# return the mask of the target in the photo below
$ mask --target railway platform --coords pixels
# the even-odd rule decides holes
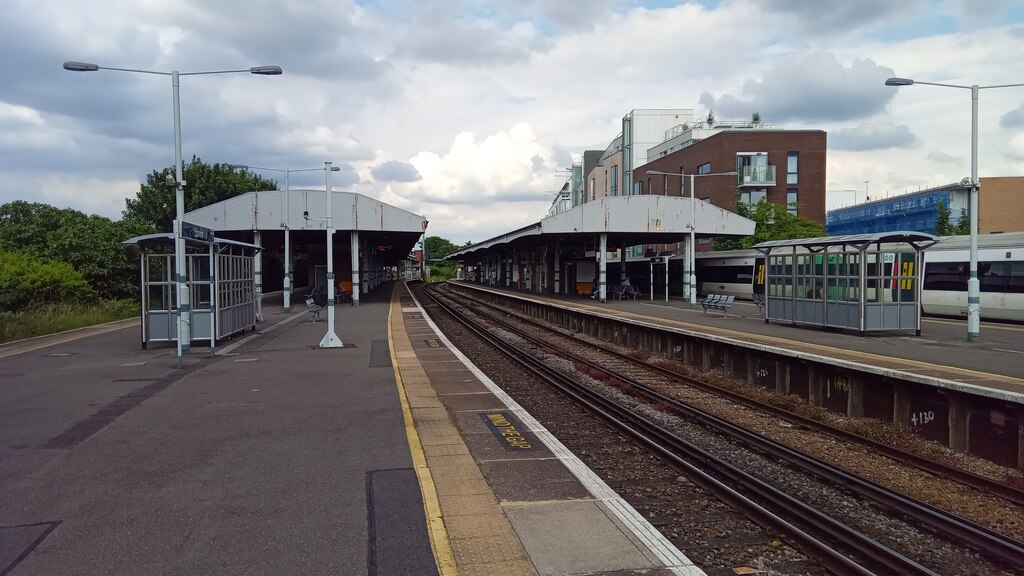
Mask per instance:
[[[696,329],[705,333],[740,339],[812,354],[825,355],[921,375],[961,382],[968,385],[1024,394],[1024,325],[982,322],[981,341],[971,342],[966,341],[966,320],[942,318],[922,318],[922,336],[903,333],[869,333],[862,335],[846,331],[820,329],[775,322],[766,325],[763,314],[753,302],[736,300],[729,311],[703,310],[698,303],[695,307],[675,296],[666,301],[663,294],[652,299],[647,292],[635,299],[610,299],[606,302],[597,302],[587,297],[538,294],[500,288],[485,287],[526,297],[547,300],[593,312],[628,315],[648,323]]]
[[[737,302],[727,311],[705,311],[679,299],[650,298],[649,293],[635,299],[600,301],[582,297],[533,293],[460,281],[455,283],[496,303],[591,336],[652,353],[670,356],[705,369],[719,369],[752,385],[803,397],[807,402],[847,416],[874,418],[908,428],[928,439],[1012,467],[1024,469],[1024,355],[1024,326],[983,322],[980,341],[967,342],[965,320],[924,318],[920,337],[901,333],[857,333],[765,322],[761,312],[753,302]]]
[[[314,322],[301,304],[289,313],[265,299],[260,330],[220,343],[214,356],[196,346],[178,369],[173,345],[140,346],[138,320],[0,346],[0,485],[0,572],[6,576],[34,574],[341,574],[352,575],[595,574],[703,574],[681,553],[438,335],[402,283],[366,294],[359,306],[339,306],[336,331],[346,346],[337,350],[317,348],[327,323]]]

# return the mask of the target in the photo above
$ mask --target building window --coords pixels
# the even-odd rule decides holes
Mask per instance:
[[[669,191],[668,182],[668,175],[663,175],[663,193],[664,195],[668,195]]]
[[[680,182],[680,196],[685,196],[685,184],[686,180],[684,166],[679,166]]]
[[[636,195],[640,195],[643,194],[644,187],[642,181],[638,181],[634,183],[634,192],[632,192]]]
[[[798,200],[798,190],[794,188],[788,188],[787,191],[787,200],[786,198],[787,211],[791,214],[795,216],[798,212],[798,208],[797,204]]]
[[[699,165],[697,170],[697,174],[707,174],[711,173],[711,163],[707,163]]]
[[[596,199],[596,178],[592,177],[590,184],[590,191],[589,200],[591,201]]]
[[[798,184],[798,166],[799,152],[789,152],[787,159],[787,184]]]
[[[610,187],[610,196],[618,196],[618,166],[614,165],[610,167],[611,173],[609,181]]]
[[[766,198],[766,189],[760,189],[756,190],[743,191],[740,196],[741,201],[751,206],[755,205],[762,200]]]

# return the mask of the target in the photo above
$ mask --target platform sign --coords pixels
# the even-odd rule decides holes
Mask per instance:
[[[183,221],[181,225],[181,236],[184,238],[212,244],[214,240],[214,232],[212,229]]]

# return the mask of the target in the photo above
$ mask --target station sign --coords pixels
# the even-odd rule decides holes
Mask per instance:
[[[181,225],[181,236],[184,238],[207,243],[214,243],[214,232],[212,229],[183,221]]]

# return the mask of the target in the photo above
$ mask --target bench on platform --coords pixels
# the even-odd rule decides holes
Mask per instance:
[[[719,294],[710,294],[700,303],[706,315],[708,309],[715,309],[723,311],[723,316],[731,309],[735,297],[731,295],[728,296]]]
[[[625,289],[624,295],[632,298],[635,300],[638,296],[642,294],[641,290],[637,286],[630,285]]]
[[[754,292],[752,296],[752,301],[758,308],[761,313],[763,313],[766,304],[764,294]]]
[[[305,301],[311,318],[311,321],[315,323],[319,319],[319,315],[322,309],[321,305],[315,303],[313,296],[308,296]]]
[[[616,298],[621,300],[625,293],[626,288],[622,285],[618,285],[613,287],[609,289],[609,296]]]

